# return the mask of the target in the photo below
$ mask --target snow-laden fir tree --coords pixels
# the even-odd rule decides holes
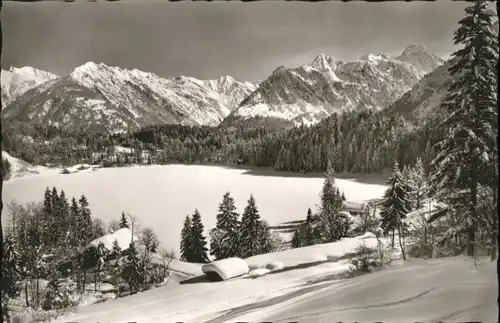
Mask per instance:
[[[334,242],[339,240],[343,237],[347,236],[350,224],[348,219],[339,213],[343,203],[341,194],[335,184],[335,181],[333,176],[333,172],[330,168],[326,174],[321,194],[321,202],[319,215],[320,219],[320,226],[322,235],[324,242]]]
[[[258,239],[260,243],[259,250],[259,254],[269,253],[274,251],[275,246],[273,244],[273,239],[270,227],[266,221],[261,220],[260,222],[259,235]]]
[[[380,217],[381,215],[381,227],[386,235],[392,231],[392,247],[394,247],[394,239],[395,231],[401,229],[401,225],[408,212],[408,187],[404,182],[397,161],[394,166],[393,172],[388,182],[388,187],[384,194],[383,200],[381,204]]]
[[[418,158],[416,163],[412,171],[412,180],[413,196],[412,198],[415,202],[415,209],[419,209],[423,206],[422,202],[427,196],[428,186],[423,163],[421,158]]]
[[[261,232],[261,220],[255,200],[252,194],[251,195],[246,206],[242,215],[241,223],[240,228],[240,258],[247,258],[260,253],[261,246],[261,242],[259,239]]]
[[[122,272],[122,276],[129,286],[131,293],[137,293],[140,289],[142,281],[143,281],[142,276],[144,273],[142,272],[143,266],[142,266],[137,248],[134,242],[131,242],[128,249],[127,256],[127,261],[124,267]]]
[[[2,300],[5,299],[5,301],[16,298],[20,295],[21,285],[23,279],[22,274],[21,261],[21,257],[18,251],[19,245],[14,234],[7,234],[4,243],[3,257],[1,271],[2,271],[1,282],[1,292]],[[3,310],[7,313],[7,306]],[[8,305],[8,301],[4,305]]]
[[[80,214],[78,222],[78,225],[80,229],[79,240],[81,245],[85,245],[89,243],[92,239],[92,232],[93,230],[91,214],[88,201],[84,195],[82,195],[79,200]]]
[[[188,260],[188,262],[205,263],[209,262],[207,253],[208,251],[206,238],[204,235],[204,227],[202,223],[201,216],[198,210],[196,208],[191,218],[191,236],[192,240],[193,252],[192,259]]]
[[[495,67],[498,57],[498,38],[492,27],[492,18],[487,9],[487,1],[477,0],[465,9],[465,17],[459,21],[459,26],[454,35],[454,44],[462,47],[452,55],[456,63],[448,70],[454,78],[442,107],[449,114],[439,127],[449,130],[447,135],[435,145],[436,156],[431,164],[430,182],[432,191],[438,198],[448,201],[453,208],[455,204],[466,205],[466,218],[463,229],[467,235],[467,255],[474,256],[478,218],[482,216],[478,211],[478,190],[481,185],[499,186],[496,171],[497,165],[493,165],[492,161],[496,160],[496,135],[498,130],[497,119],[496,93],[497,79]],[[463,200],[448,200],[459,195]]]
[[[187,215],[185,219],[183,227],[181,231],[180,254],[180,260],[184,261],[189,262],[194,258],[194,247],[193,242],[192,225],[191,218]]]
[[[53,273],[48,283],[46,292],[43,304],[42,303],[42,308],[46,310],[67,308],[67,307],[71,306],[71,297],[70,293],[68,289],[64,284],[60,284],[59,277],[59,273]]]
[[[293,234],[291,242],[291,247],[294,248],[299,248],[305,245],[303,243],[303,238],[299,228],[296,228],[293,233]]]
[[[303,244],[306,246],[310,246],[315,244],[317,240],[317,238],[315,230],[313,226],[313,221],[312,212],[310,208],[309,207],[307,214],[307,216],[305,226],[305,233],[303,239]]]
[[[119,225],[120,228],[129,228],[129,225],[126,217],[125,212],[122,212]]]
[[[238,254],[238,238],[239,236],[238,231],[239,223],[238,219],[239,215],[236,211],[235,203],[229,192],[226,192],[223,197],[223,201],[219,206],[219,211],[216,217],[217,219],[216,228],[212,230],[210,234],[211,238],[210,247],[211,253],[216,259],[220,259],[237,256]]]

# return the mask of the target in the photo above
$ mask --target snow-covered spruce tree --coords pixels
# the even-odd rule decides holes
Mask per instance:
[[[188,260],[188,262],[205,263],[209,262],[207,253],[208,251],[206,238],[204,235],[204,227],[202,223],[201,216],[198,210],[196,208],[191,218],[191,236],[192,240],[193,252],[192,259]]]
[[[70,228],[69,245],[72,250],[77,250],[79,246],[80,247],[78,239],[78,237],[80,234],[78,225],[79,223],[79,207],[77,202],[75,198],[73,197],[71,201],[71,204],[69,210],[70,224]]]
[[[61,286],[59,279],[60,274],[56,272],[52,274],[47,286],[47,290],[42,306],[42,308],[46,310],[67,308],[67,307],[71,306],[71,296],[69,290],[65,286]]]
[[[10,310],[9,307],[9,300],[14,299],[20,295],[21,286],[23,278],[22,276],[21,261],[21,257],[18,251],[19,244],[18,246],[15,235],[11,234],[7,234],[4,243],[3,257],[1,269],[2,273],[0,286],[1,290],[2,306],[2,317],[4,322],[8,322]]]
[[[291,242],[291,247],[294,248],[299,248],[303,246],[304,246],[303,239],[301,232],[299,228],[296,228],[293,233],[293,236]]]
[[[180,253],[180,260],[188,262],[192,262],[190,260],[194,258],[194,247],[193,242],[192,225],[191,218],[187,215],[186,215],[183,228],[181,232]]]
[[[313,226],[313,221],[312,212],[310,208],[309,207],[307,214],[307,216],[305,226],[303,241],[304,246],[310,246],[315,244],[318,238],[316,234],[315,230]]]
[[[271,230],[267,222],[261,220],[260,222],[259,233],[259,237],[258,239],[260,243],[259,250],[258,249],[259,254],[269,253],[275,251],[276,246],[273,243],[273,236],[271,232]]]
[[[428,185],[424,167],[423,163],[421,158],[418,158],[416,164],[412,170],[413,190],[413,199],[415,202],[415,209],[419,209],[423,206],[422,202],[427,196],[428,189]]]
[[[129,226],[126,216],[124,212],[122,212],[120,220],[120,225],[119,223],[120,228],[129,228]]]
[[[92,239],[92,230],[93,232],[91,213],[88,201],[84,195],[82,195],[79,200],[80,212],[79,220],[78,221],[78,225],[80,229],[80,233],[79,237],[80,245],[85,245],[89,243]]]
[[[349,230],[350,225],[349,220],[339,214],[343,202],[341,194],[335,185],[335,181],[331,170],[328,170],[324,181],[321,196],[321,202],[319,215],[320,217],[320,225],[322,237],[324,243],[337,241],[346,236]]]
[[[238,219],[239,215],[236,211],[235,203],[229,192],[226,192],[223,197],[223,201],[219,206],[219,211],[216,217],[217,221],[215,230],[211,234],[211,241],[210,246],[211,254],[217,259],[221,259],[236,256],[238,253],[238,229],[239,223]]]
[[[108,249],[107,249],[103,243],[104,242],[99,242],[96,249],[96,265],[94,271],[95,276],[94,280],[95,284],[95,290],[97,293],[97,286],[100,285],[100,278],[101,274],[105,271],[106,267],[106,258],[108,257],[109,253]]]
[[[381,204],[381,208],[380,215],[382,219],[381,223],[381,227],[384,231],[385,234],[392,232],[393,239],[392,240],[392,247],[394,247],[394,235],[396,230],[400,231],[399,238],[401,243],[402,225],[408,211],[408,194],[407,190],[408,188],[403,181],[397,162],[395,162],[393,173],[388,182],[389,187],[387,189],[384,194],[383,200]],[[404,259],[405,258],[404,249],[401,244]]]
[[[495,68],[498,57],[498,38],[492,27],[492,18],[487,9],[487,1],[477,0],[465,9],[465,17],[459,21],[459,26],[454,35],[454,44],[463,47],[452,55],[456,62],[448,71],[454,78],[442,107],[449,114],[440,126],[448,130],[448,135],[435,145],[436,156],[431,164],[431,174],[430,178],[431,192],[438,198],[446,201],[458,194],[465,199],[461,201],[455,200],[447,203],[457,203],[468,206],[464,230],[467,235],[467,255],[474,256],[478,219],[481,215],[478,211],[478,188],[482,185],[490,185],[497,182],[495,171],[497,165],[492,164],[496,150],[497,116],[496,93],[497,78]]]
[[[134,242],[131,242],[128,249],[127,258],[127,262],[124,267],[122,272],[122,276],[129,286],[130,290],[132,294],[137,293],[140,289],[142,281],[142,274],[143,276],[142,268],[142,264],[141,264],[137,248]]]
[[[252,194],[251,195],[246,206],[242,215],[241,223],[240,228],[240,251],[239,256],[242,258],[247,258],[260,253],[261,241],[258,239],[260,235],[261,225],[261,220],[255,200]]]

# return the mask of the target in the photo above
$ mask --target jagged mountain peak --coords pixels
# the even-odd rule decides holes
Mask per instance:
[[[413,43],[413,44],[408,45],[403,51],[400,56],[416,55],[424,53],[430,55],[430,53],[426,47],[422,45]]]
[[[355,109],[382,109],[386,108],[412,87],[422,76],[412,63],[400,60],[386,53],[364,55],[359,59],[352,62],[342,62],[325,54],[321,54],[315,57],[311,64],[293,68],[278,67],[268,78],[259,84],[259,88],[243,101],[238,108],[232,115],[233,119],[239,118],[266,117],[287,120],[297,123],[304,123],[309,124],[317,122],[332,113],[347,111]]]
[[[330,56],[326,54],[320,54],[311,62],[310,67],[311,67],[315,68],[321,71],[332,71],[336,69],[341,63],[341,62]]]
[[[23,67],[10,67],[8,71],[3,70],[1,77],[1,87],[2,109],[22,95],[33,88],[51,80],[58,78],[58,76],[49,72],[37,69],[32,67],[25,66]]]
[[[444,60],[436,55],[431,53],[425,46],[416,44],[411,44],[407,46],[400,56],[396,57],[398,60],[409,63],[419,72],[420,77],[422,77],[426,74],[434,70],[445,62]]]

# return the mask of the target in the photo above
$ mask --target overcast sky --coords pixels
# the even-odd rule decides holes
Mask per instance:
[[[275,1],[251,3],[233,2],[202,2],[130,1],[122,2],[73,3],[55,2],[21,3],[5,2],[2,11],[4,42],[1,68],[31,66],[61,75],[88,61],[152,72],[164,77],[183,75],[206,79],[229,75],[241,80],[261,80],[280,65],[292,67],[308,63],[319,53],[325,53],[341,60],[353,60],[367,53],[385,52],[398,55],[409,43],[421,44],[440,56],[448,56],[453,50],[452,38],[458,22],[463,16],[464,3],[441,0],[434,2],[393,2],[377,3],[355,2],[348,3],[336,2],[308,3]]]

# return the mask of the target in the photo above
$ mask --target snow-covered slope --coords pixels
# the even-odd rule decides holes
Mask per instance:
[[[1,75],[1,90],[2,108],[6,107],[7,105],[26,92],[31,89],[50,80],[57,78],[57,76],[48,72],[29,67],[16,68],[12,67],[8,70],[2,70]]]
[[[446,96],[448,89],[452,82],[452,78],[448,71],[448,69],[452,66],[453,62],[449,60],[425,76],[418,82],[407,92],[391,105],[391,106],[387,111],[387,113],[399,113],[406,116],[411,115],[418,118],[424,118],[430,115],[438,112],[438,108]]]
[[[405,49],[401,55],[396,58],[403,62],[407,62],[411,64],[418,72],[420,77],[422,77],[426,74],[431,72],[444,63],[444,60],[433,54],[428,51],[424,46],[420,45],[412,44]]]
[[[221,101],[215,93],[206,88],[202,82],[196,79],[182,76],[174,79],[164,79],[152,73],[143,72],[136,69],[130,70],[89,62],[75,69],[70,75],[74,81],[100,94],[115,106],[120,106],[128,110],[140,124],[169,123],[178,123],[194,125],[217,125],[230,111]]]
[[[220,100],[232,111],[237,108],[242,101],[249,95],[256,90],[258,85],[251,82],[241,82],[237,81],[230,76],[223,76],[218,79],[214,80],[210,80],[204,81],[205,86],[211,90],[219,94]]]
[[[129,127],[133,128],[139,125],[133,114],[121,105],[114,105],[102,95],[76,82],[71,78],[67,76],[55,79],[30,90],[13,102],[2,112],[2,116],[5,121],[14,125],[21,124],[25,126],[46,125],[53,125],[67,131],[108,131],[112,132],[125,131]]]
[[[291,69],[282,66],[278,68],[265,80],[260,84],[258,89],[245,99],[233,114],[242,118],[261,116],[273,118],[279,118],[307,124],[315,123],[332,113],[364,108],[373,109],[383,109],[387,107],[412,87],[421,78],[423,74],[442,63],[441,59],[434,55],[430,54],[422,47],[412,45],[403,51],[402,55],[395,58],[383,53],[366,55],[355,61],[345,63],[323,54],[316,57],[311,64]]]
[[[25,176],[42,175],[50,176],[56,174],[60,171],[55,168],[50,168],[42,166],[34,166],[20,159],[16,158],[12,156],[8,153],[2,150],[2,158],[8,161],[10,165],[10,177],[7,179],[11,181]]]

